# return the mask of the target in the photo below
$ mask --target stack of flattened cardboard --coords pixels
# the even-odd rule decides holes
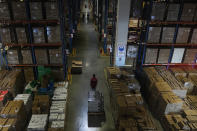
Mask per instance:
[[[1,70],[0,73],[0,89],[3,90],[8,90],[15,98],[16,94],[21,93],[23,92],[24,86],[24,77],[21,71],[22,70],[15,70],[9,71],[5,70]]]
[[[0,117],[3,118],[11,119],[11,118],[15,119],[16,122],[13,123],[17,123],[17,127],[19,130],[23,130],[27,121],[26,114],[26,112],[23,101],[11,101],[7,102],[7,103],[0,113]]]
[[[185,98],[187,93],[187,88],[185,88],[183,84],[175,78],[175,76],[168,70],[164,67],[155,67],[157,71],[161,76],[169,85],[172,89],[172,90],[175,94],[181,98]]]
[[[49,96],[47,95],[36,95],[34,98],[32,109],[32,114],[48,114],[49,112]]]

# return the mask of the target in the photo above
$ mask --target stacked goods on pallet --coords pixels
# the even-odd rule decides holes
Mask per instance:
[[[52,68],[51,71],[51,75],[54,76],[54,81],[63,81],[64,79],[64,73],[63,68]]]
[[[35,49],[35,54],[37,62],[37,64],[39,64],[43,65],[48,64],[48,62],[47,51],[44,49]]]
[[[42,13],[42,9],[41,2],[30,2],[30,6],[31,18],[33,20],[39,20],[43,18]]]
[[[167,17],[167,21],[177,21],[178,17],[179,10],[180,6],[179,4],[169,4]]]
[[[34,98],[32,109],[32,114],[48,114],[49,112],[49,105],[50,107],[49,103],[50,105],[49,100],[49,96],[47,95],[36,95]]]
[[[153,4],[151,16],[151,20],[161,20],[162,21],[164,19],[165,7],[166,9],[165,5],[166,7],[165,3],[158,3],[157,2],[153,3]]]
[[[173,92],[178,96],[181,98],[185,98],[187,93],[187,88],[185,87],[184,86],[181,82],[176,79],[175,76],[173,76],[171,72],[164,67],[155,67],[155,68],[160,75],[164,80],[165,81],[167,82],[172,89],[172,93]]]
[[[83,65],[82,66],[82,61],[78,61],[74,60],[72,62],[71,73],[74,74],[81,74],[82,73],[82,69]]]
[[[48,43],[53,43],[60,42],[60,27],[58,26],[47,26],[46,30],[47,30]]]
[[[159,43],[161,28],[162,27],[150,27],[149,29],[148,42],[149,43]]]
[[[54,20],[52,19],[58,19],[58,6],[56,2],[47,2],[45,3],[46,13],[46,18],[50,20],[50,19]]]
[[[161,43],[173,43],[173,41],[175,29],[174,27],[164,27],[163,30]]]
[[[26,11],[25,2],[12,2],[13,14],[14,19],[17,20],[25,20],[26,18]]]
[[[8,4],[6,3],[0,3],[0,10],[1,8],[0,13],[0,19],[3,20],[10,20],[10,13],[8,8]]]
[[[17,27],[16,30],[18,43],[27,43],[27,37],[25,28]]]
[[[49,49],[50,65],[51,64],[61,64],[62,62],[62,49],[60,48],[58,49]]]
[[[22,93],[24,88],[24,77],[21,71],[19,70],[15,70],[9,71],[5,70],[1,70],[0,73],[0,90],[8,90],[15,98],[16,94]]]
[[[103,97],[102,94],[97,91],[89,91],[88,94],[88,127],[101,127],[102,122],[105,122],[106,118],[105,119],[104,103]]]
[[[45,43],[44,30],[44,28],[42,27],[34,27],[33,29],[33,33],[34,43]]]
[[[190,28],[179,28],[178,35],[177,36],[176,43],[181,43],[181,44],[189,42],[188,41],[188,40],[190,32]]]
[[[144,104],[143,99],[140,92],[139,93],[140,88],[137,82],[134,77],[134,73],[132,73],[132,71],[127,69],[123,70],[118,68],[112,67],[108,67],[107,69],[109,90],[111,107],[112,109],[112,113],[113,119],[117,127],[118,125],[120,130],[121,129],[135,129],[144,130],[148,129],[152,130],[156,130],[156,128],[150,115],[146,110]],[[127,121],[128,123],[131,119],[136,122],[136,128],[134,127],[128,126],[123,124],[122,121]],[[133,84],[135,88],[130,88],[132,87],[128,86],[132,84]]]
[[[184,63],[196,63],[196,59],[197,49],[187,49],[185,55]]]
[[[25,126],[27,122],[26,112],[23,101],[9,101],[1,111],[0,113],[0,117],[6,119],[14,119],[15,122],[11,123],[15,125],[12,125],[16,127],[15,128],[14,130],[20,131],[24,130]]]
[[[194,29],[191,41],[192,44],[197,44],[197,29]]]
[[[12,100],[12,96],[8,90],[4,91],[0,90],[0,112],[3,107],[3,105],[4,107],[6,103],[10,100]]]
[[[7,52],[7,56],[8,64],[19,64],[19,61],[18,54],[17,50],[8,50]]]
[[[158,63],[168,63],[168,61],[170,53],[170,49],[160,49],[159,54]]]
[[[171,63],[182,63],[182,61],[184,54],[185,49],[183,48],[174,48],[174,50],[172,58]]]
[[[16,131],[20,130],[20,128],[15,118],[0,118],[0,130],[3,131],[15,131],[16,129]]]
[[[50,122],[49,130],[52,131],[64,131],[65,127],[65,120],[66,116],[65,115],[67,106],[68,84],[67,82],[58,82],[54,84],[55,89],[54,94],[54,96],[52,98],[52,104],[50,109],[49,124]]]
[[[11,43],[12,41],[11,36],[11,32],[9,28],[0,28],[0,33],[2,41],[2,43]]]
[[[30,122],[27,128],[27,131],[46,131],[47,127],[48,115],[46,114],[41,114],[35,115],[36,114],[32,115]]]
[[[21,51],[23,58],[23,64],[33,64],[32,60],[32,56],[31,51],[32,50],[24,49]]]
[[[192,4],[188,3],[190,4],[184,4],[183,10],[181,18],[181,21],[192,21],[195,13],[196,4]]]
[[[15,101],[19,101],[20,100],[21,102],[21,99],[24,103],[25,108],[27,113],[27,115],[31,115],[32,102],[32,98],[31,94],[18,94],[14,99]]]
[[[29,82],[34,80],[34,75],[33,68],[29,67],[25,67],[24,70],[24,74],[26,83],[30,83]]]
[[[158,50],[159,49],[147,48],[146,52],[145,63],[147,64],[156,63],[157,56]]]

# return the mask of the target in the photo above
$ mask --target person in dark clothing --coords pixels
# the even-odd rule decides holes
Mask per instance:
[[[91,79],[90,84],[92,89],[96,89],[97,83],[97,79],[94,73],[93,76]]]

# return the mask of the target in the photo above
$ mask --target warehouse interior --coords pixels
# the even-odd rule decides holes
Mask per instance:
[[[197,130],[197,34],[197,0],[0,0],[0,131],[193,131]]]

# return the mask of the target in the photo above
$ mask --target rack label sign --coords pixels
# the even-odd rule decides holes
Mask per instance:
[[[125,45],[119,44],[118,47],[118,56],[120,57],[124,57],[125,55]]]

